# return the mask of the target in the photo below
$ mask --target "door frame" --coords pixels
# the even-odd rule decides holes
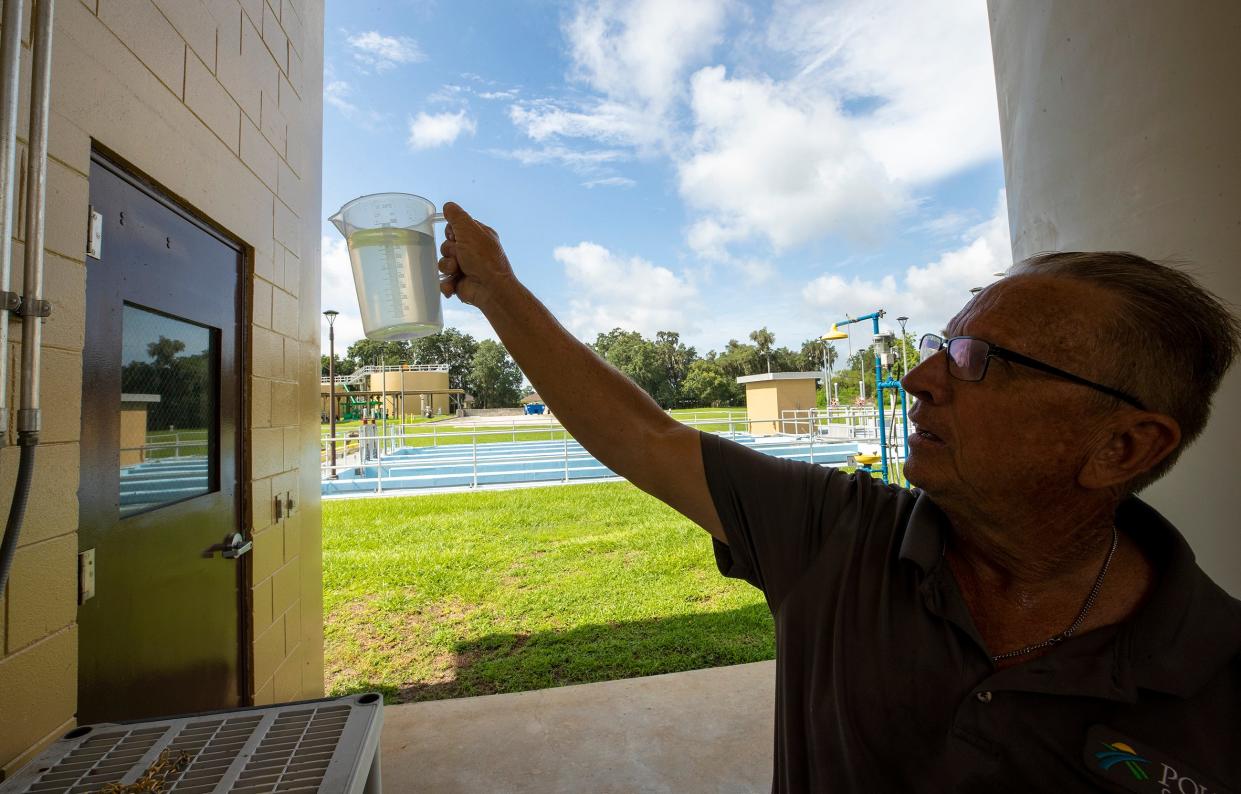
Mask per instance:
[[[252,453],[250,441],[250,417],[252,364],[250,355],[253,313],[253,282],[255,249],[173,191],[151,177],[124,157],[92,138],[89,162],[105,169],[146,196],[236,251],[240,256],[238,287],[234,309],[236,327],[234,336],[237,388],[236,420],[234,434],[236,484],[233,511],[237,530],[247,540],[253,540],[253,520]],[[242,706],[254,706],[253,611],[253,554],[244,554],[236,560],[237,578],[237,659],[239,702]]]

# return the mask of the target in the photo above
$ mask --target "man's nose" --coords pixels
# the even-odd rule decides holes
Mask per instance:
[[[906,374],[901,380],[903,388],[917,399],[932,404],[941,404],[947,401],[951,388],[946,364],[939,351],[921,362]]]

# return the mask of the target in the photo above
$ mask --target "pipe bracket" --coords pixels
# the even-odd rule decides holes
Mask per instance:
[[[52,306],[50,301],[39,299],[28,301],[19,298],[19,305],[13,310],[19,316],[30,316],[44,318],[49,317],[52,311]]]

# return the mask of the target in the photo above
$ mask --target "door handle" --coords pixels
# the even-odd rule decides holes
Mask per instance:
[[[216,552],[220,552],[222,557],[226,559],[236,559],[251,551],[253,545],[252,541],[245,540],[241,533],[237,532],[232,534],[227,542],[213,545],[204,551],[203,556],[209,558],[214,557]]]

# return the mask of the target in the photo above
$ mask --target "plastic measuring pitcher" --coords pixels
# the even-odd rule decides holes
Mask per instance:
[[[444,219],[431,201],[416,195],[399,193],[379,193],[360,197],[348,202],[329,219],[346,238],[365,335],[370,339],[381,341],[406,340],[434,334],[442,329],[443,321],[437,264],[437,251],[433,223]]]

